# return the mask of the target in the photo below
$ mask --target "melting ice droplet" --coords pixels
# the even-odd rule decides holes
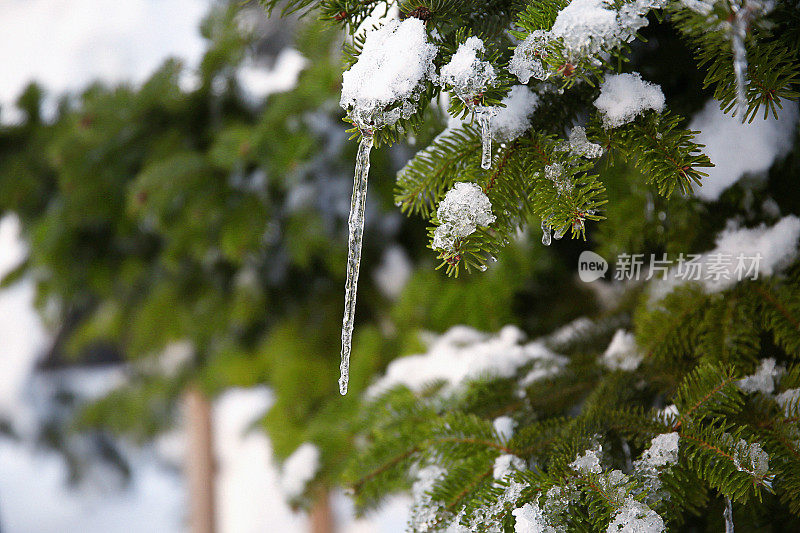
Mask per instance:
[[[546,221],[542,221],[541,226],[542,232],[543,230],[542,243],[543,245],[548,246],[551,244],[551,233],[552,229],[550,225]]]
[[[357,62],[343,74],[343,83],[340,103],[362,134],[357,155],[349,219],[348,255],[343,324],[339,388],[342,395],[347,394],[357,287],[361,257],[370,155],[374,139],[374,132],[383,127],[392,125],[402,118],[409,118],[417,109],[418,101],[426,80],[431,80],[435,72],[433,60],[437,52],[436,46],[429,42],[423,21],[415,18],[409,18],[401,22],[393,19],[368,34]]]

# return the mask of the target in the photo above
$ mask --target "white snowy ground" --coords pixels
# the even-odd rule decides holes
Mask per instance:
[[[133,481],[127,489],[110,491],[93,487],[71,490],[65,484],[67,470],[60,456],[34,447],[31,442],[33,370],[37,354],[47,345],[47,335],[33,308],[33,284],[28,279],[0,292],[0,419],[10,420],[22,437],[18,440],[0,436],[0,530],[4,533],[57,533],[79,531],[83,533],[179,532],[185,529],[184,483],[171,462],[179,458],[183,446],[181,434],[172,435],[147,450],[131,451]],[[205,46],[197,29],[212,0],[0,0],[0,123],[13,123],[17,117],[12,105],[28,82],[34,80],[45,86],[50,106],[61,93],[78,91],[92,81],[140,83],[168,57],[180,57],[190,72],[197,64]],[[214,411],[218,422],[216,440],[220,464],[218,489],[220,532],[243,533],[270,531],[306,531],[307,518],[291,512],[279,491],[279,474],[272,463],[270,443],[264,434],[244,431],[268,407],[272,399],[267,389],[229,391],[215,402]],[[238,78],[249,99],[257,101],[270,92],[290,89],[305,60],[296,52],[288,49],[279,56],[275,71],[266,73],[247,63],[240,69]],[[361,533],[395,532],[404,528],[409,502],[398,498],[369,520],[354,521],[352,509],[344,495],[336,495],[333,505],[342,531]],[[18,237],[18,223],[12,215],[0,219],[0,276],[18,263],[26,252]],[[93,376],[84,373],[79,379],[90,380]]]

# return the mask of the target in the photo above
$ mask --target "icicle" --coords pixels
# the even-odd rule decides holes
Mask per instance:
[[[732,8],[735,16],[732,27],[732,36],[731,34],[733,57],[733,65],[735,74],[736,88],[736,111],[742,123],[745,121],[747,109],[746,82],[746,75],[748,67],[746,54],[746,50],[744,42],[746,37],[748,20],[747,19],[749,10],[744,3],[732,3]]]
[[[474,107],[475,117],[481,129],[482,151],[481,167],[484,169],[491,169],[492,160],[491,117],[493,113],[489,107],[484,106]]]
[[[723,515],[725,522],[725,533],[734,533],[734,527],[732,511],[732,503],[730,499],[726,497],[726,506]]]
[[[567,230],[568,226],[564,226],[560,228],[559,228],[555,231],[553,236],[556,240],[560,240],[565,234]]]
[[[350,358],[356,301],[357,285],[360,265],[366,201],[368,176],[370,164],[370,154],[373,144],[373,133],[362,132],[362,136],[359,144],[355,168],[354,181],[348,224],[349,229],[347,272],[345,288],[345,305],[342,332],[342,342],[339,387],[341,395],[346,395],[348,388]]]
[[[633,465],[631,452],[629,444],[626,440],[622,440],[621,443],[625,459],[627,471],[632,473],[633,469]]]
[[[542,245],[549,246],[551,243],[551,234],[552,228],[547,222],[543,220],[541,226],[543,232],[542,241]]]

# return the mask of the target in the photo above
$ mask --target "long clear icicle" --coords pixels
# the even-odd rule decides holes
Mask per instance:
[[[370,154],[373,144],[373,135],[369,133],[362,133],[357,155],[354,178],[354,183],[348,222],[349,230],[347,271],[345,289],[345,303],[342,332],[342,341],[339,386],[341,395],[346,395],[348,388],[350,359],[356,302],[357,286],[360,266],[366,202],[368,177],[370,164]]]
[[[723,515],[725,522],[725,533],[734,533],[734,526],[732,510],[732,503],[730,499],[726,497],[726,506]]]
[[[736,88],[736,112],[742,122],[745,122],[746,115],[748,104],[746,93],[746,76],[748,67],[745,44],[745,40],[747,32],[747,23],[748,9],[745,2],[734,2],[732,5],[734,12],[734,19],[731,30],[731,36],[733,56],[733,64],[735,76]]]
[[[475,116],[481,130],[482,150],[481,167],[484,169],[490,169],[492,162],[491,129],[491,123],[492,111],[486,107],[481,106],[474,108]]]

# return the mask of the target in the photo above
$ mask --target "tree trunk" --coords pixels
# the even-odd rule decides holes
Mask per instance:
[[[186,462],[186,474],[189,491],[189,520],[191,533],[216,533],[215,514],[215,460],[213,442],[213,433],[211,403],[201,390],[195,386],[190,386],[185,393],[185,409],[187,425],[188,444]]]
[[[318,493],[310,512],[310,533],[335,533],[335,523],[330,501],[330,492],[322,488]]]

